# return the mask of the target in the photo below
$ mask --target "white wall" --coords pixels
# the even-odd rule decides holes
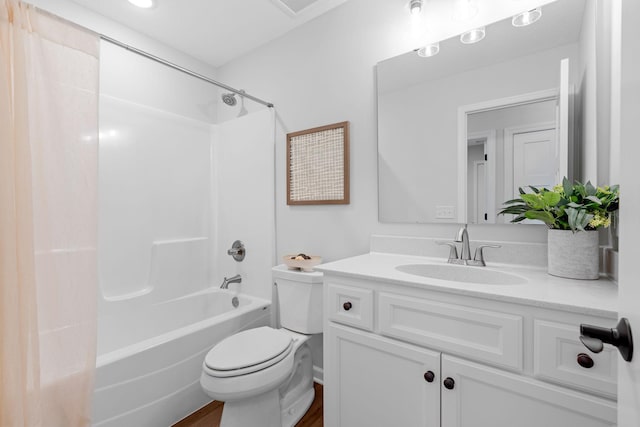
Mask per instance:
[[[611,172],[611,167],[617,168],[619,164],[618,134],[612,134],[618,127],[612,126],[611,119],[617,120],[617,115],[612,115],[612,110],[619,101],[619,59],[619,22],[619,12],[615,14],[616,3],[608,0],[593,0],[587,2],[583,19],[583,31],[581,35],[581,61],[578,71],[581,75],[578,90],[578,98],[581,115],[580,132],[581,136],[580,157],[581,170],[578,179],[602,185],[616,183],[617,172]]]

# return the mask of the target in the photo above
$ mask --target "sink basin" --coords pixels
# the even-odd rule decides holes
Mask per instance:
[[[509,273],[492,270],[488,270],[484,267],[478,267],[444,264],[409,264],[397,266],[395,270],[410,274],[424,277],[450,281],[494,285],[514,285],[528,283],[525,278]]]

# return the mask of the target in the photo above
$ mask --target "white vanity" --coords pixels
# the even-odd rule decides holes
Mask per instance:
[[[446,259],[372,252],[368,254],[321,265],[318,269],[324,272],[324,423],[332,427],[442,426],[447,427],[590,427],[616,425],[616,371],[618,351],[609,345],[599,354],[590,353],[579,340],[581,322],[613,328],[617,320],[617,286],[608,280],[582,281],[556,278],[547,274],[544,268],[527,268],[493,264],[488,267],[455,266],[446,263]],[[468,269],[481,269],[488,282],[496,278],[503,284],[479,284],[470,282]],[[449,273],[460,281],[442,279]]]

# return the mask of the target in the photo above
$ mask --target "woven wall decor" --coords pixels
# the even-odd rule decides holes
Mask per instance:
[[[287,205],[332,204],[349,204],[349,121],[287,134]]]

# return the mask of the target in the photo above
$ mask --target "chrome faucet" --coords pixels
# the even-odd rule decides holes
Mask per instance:
[[[462,245],[461,253],[459,259],[465,261],[471,260],[470,252],[469,239],[467,228],[466,224],[459,229],[456,237],[454,241],[460,243],[461,241]]]
[[[221,284],[220,288],[223,289],[228,289],[229,284],[234,283],[241,283],[242,279],[240,274],[238,274],[230,278],[224,277],[223,283]]]
[[[492,248],[500,248],[500,245],[481,245],[476,248],[474,258],[471,259],[470,253],[471,251],[467,226],[466,224],[458,230],[456,237],[453,242],[436,242],[437,244],[450,246],[450,252],[447,262],[453,264],[459,264],[471,266],[486,266],[483,253],[483,249],[487,247]],[[460,256],[458,253],[456,242],[462,244]]]

